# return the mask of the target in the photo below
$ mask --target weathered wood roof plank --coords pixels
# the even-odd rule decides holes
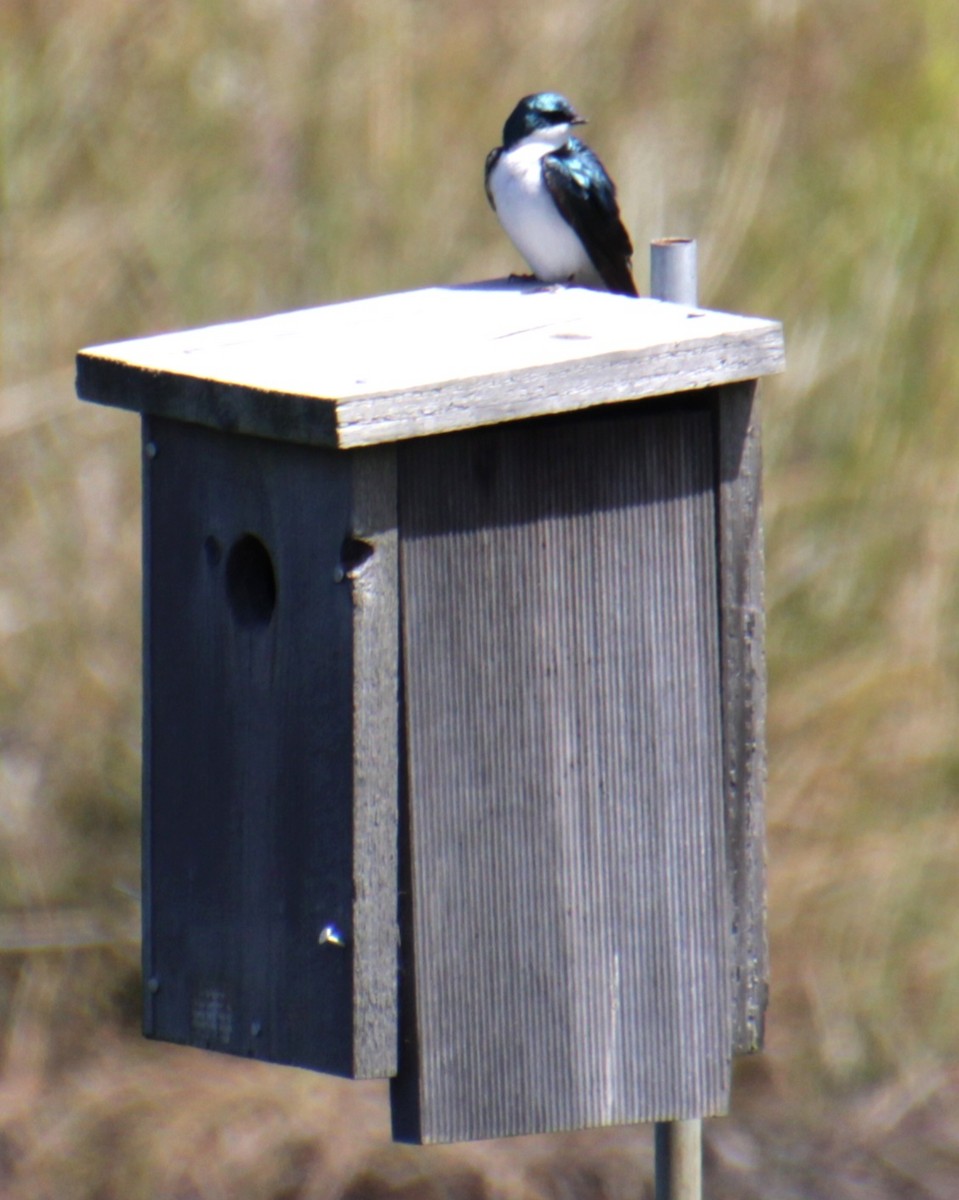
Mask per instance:
[[[573,288],[546,289],[525,282],[494,281],[482,284],[425,289],[91,348],[78,355],[78,392],[83,399],[227,430],[346,449],[579,409],[603,403],[656,396],[754,378],[783,369],[783,334],[779,322]]]

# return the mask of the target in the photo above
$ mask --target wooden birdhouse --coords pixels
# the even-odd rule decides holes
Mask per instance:
[[[85,350],[77,360],[80,396],[142,413],[144,497],[144,942],[146,1030],[151,1037],[355,1077],[391,1077],[396,1136],[435,1142],[706,1115],[726,1109],[732,1055],[760,1044],[766,976],[763,861],[763,615],[756,379],[783,366],[779,324],[648,299],[498,282],[387,296]]]

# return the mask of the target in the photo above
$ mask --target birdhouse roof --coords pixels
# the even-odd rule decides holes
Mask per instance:
[[[669,395],[776,373],[784,366],[783,331],[776,321],[570,287],[547,288],[521,281],[492,282],[417,290],[94,347],[78,354],[77,392],[82,399],[227,430],[347,449],[643,398]]]

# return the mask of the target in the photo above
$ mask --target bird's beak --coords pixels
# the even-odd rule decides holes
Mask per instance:
[[[571,119],[570,124],[574,125],[587,124],[589,119],[579,115],[576,115]]]

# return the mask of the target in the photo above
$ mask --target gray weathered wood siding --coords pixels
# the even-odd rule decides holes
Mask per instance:
[[[411,869],[411,951],[415,960],[415,1007],[405,1033],[418,1046],[418,1067],[401,1056],[399,1095],[399,1131],[431,1142],[722,1112],[729,1087],[730,1013],[717,603],[715,445],[710,411],[680,407],[672,411],[529,425],[413,442],[399,448],[402,593]]]
[[[768,955],[766,932],[765,818],[764,813],[766,688],[761,449],[757,385],[754,381],[720,390],[716,407],[719,481],[719,548],[724,748],[724,786],[726,797],[728,865],[733,941],[733,1050],[739,1054],[761,1049],[768,993]]]

